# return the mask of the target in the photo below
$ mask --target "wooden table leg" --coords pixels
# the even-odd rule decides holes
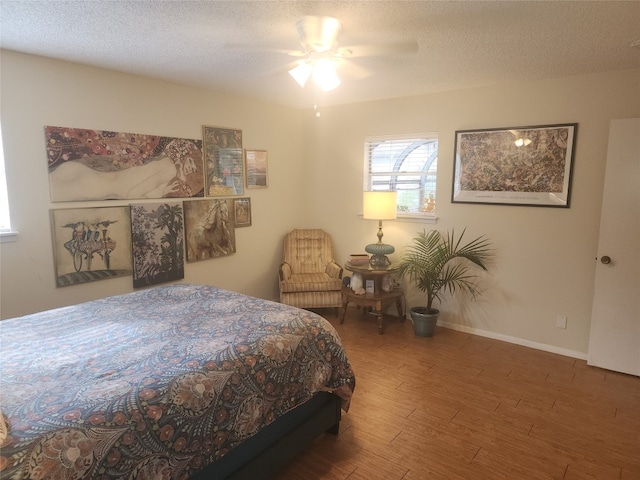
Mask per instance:
[[[381,334],[381,336],[384,332],[383,321],[383,316],[384,316],[382,312],[377,311],[375,313],[378,318],[378,324],[379,334]]]
[[[340,324],[343,324],[345,320],[346,313],[347,307],[349,302],[347,297],[344,294],[343,296],[343,300],[342,313],[340,319]]]
[[[402,322],[404,322],[405,318],[405,313],[403,309],[402,300],[401,296],[396,299],[396,306],[399,317],[400,315],[401,321]]]
[[[383,326],[384,318],[384,307],[382,302],[377,300],[374,313],[377,317],[378,321],[378,324],[379,334],[383,334],[384,330],[384,324]]]

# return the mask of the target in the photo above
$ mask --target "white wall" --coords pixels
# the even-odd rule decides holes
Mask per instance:
[[[304,219],[306,186],[298,180],[304,177],[303,147],[301,111],[254,100],[83,66],[2,50],[1,55],[1,119],[12,221],[19,235],[15,243],[0,244],[0,317],[8,318],[46,309],[133,290],[130,276],[59,288],[55,284],[49,209],[101,205],[127,205],[129,202],[50,203],[44,136],[44,125],[99,129],[187,138],[202,138],[202,125],[209,125],[242,129],[244,147],[269,150],[269,188],[244,190],[252,200],[252,226],[236,229],[237,253],[227,257],[186,264],[184,282],[205,283],[269,299],[277,298],[277,268],[280,262],[282,236]]]
[[[324,107],[318,120],[311,110],[300,111],[263,102],[11,52],[1,51],[1,116],[12,219],[20,233],[17,242],[0,245],[0,319],[132,290],[130,276],[57,289],[55,285],[48,210],[77,204],[50,204],[43,125],[72,126],[200,139],[202,124],[243,129],[245,147],[269,150],[269,189],[246,191],[252,199],[253,226],[236,230],[237,253],[228,257],[186,265],[185,282],[202,282],[265,298],[277,297],[276,273],[284,233],[295,227],[321,226],[333,235],[338,262],[375,240],[376,222],[361,220],[364,136],[368,135],[430,131],[439,132],[438,229],[467,227],[469,235],[488,234],[498,251],[493,270],[484,280],[485,294],[472,303],[463,298],[441,304],[442,320],[460,328],[580,357],[586,357],[609,120],[640,115],[640,70],[608,73],[465,90],[335,107]],[[578,122],[571,209],[450,204],[454,130],[563,123]],[[397,254],[417,231],[435,225],[397,221],[384,223],[385,241],[396,246]],[[422,302],[421,294],[408,288],[409,307]],[[556,329],[556,315],[568,316],[567,330]]]
[[[485,294],[475,301],[447,300],[441,307],[441,319],[455,327],[583,358],[587,350],[600,211],[609,124],[610,119],[637,116],[640,111],[640,71],[634,70],[473,89],[330,108],[325,108],[319,120],[308,118],[311,143],[308,148],[314,153],[312,217],[319,223],[330,224],[337,246],[339,258],[344,259],[350,252],[361,252],[366,244],[375,242],[376,222],[361,220],[363,169],[363,143],[366,135],[436,131],[440,134],[437,197],[437,225],[403,222],[384,222],[384,241],[396,246],[395,258],[417,231],[427,228],[467,230],[469,236],[486,234],[498,249],[494,267],[483,283]],[[568,123],[578,122],[571,204],[570,209],[450,203],[451,192],[455,130]],[[409,289],[409,306],[424,304],[422,293]],[[556,318],[560,314],[568,316],[567,330],[557,329]]]

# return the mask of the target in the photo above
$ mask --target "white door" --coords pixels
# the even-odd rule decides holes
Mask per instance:
[[[616,371],[640,376],[640,118],[634,119],[615,120],[611,121],[600,229],[588,357],[588,364]]]

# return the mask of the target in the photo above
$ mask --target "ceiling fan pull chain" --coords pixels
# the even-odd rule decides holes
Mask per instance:
[[[315,95],[314,109],[316,118],[319,118],[321,115],[319,104],[319,87],[316,85],[314,85],[314,97]]]

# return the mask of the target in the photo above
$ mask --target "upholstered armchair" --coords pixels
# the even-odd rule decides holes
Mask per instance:
[[[335,307],[341,307],[342,268],[334,261],[332,243],[330,235],[321,229],[295,229],[286,235],[284,241],[282,262],[279,269],[279,280],[280,302],[301,308],[312,308]]]

